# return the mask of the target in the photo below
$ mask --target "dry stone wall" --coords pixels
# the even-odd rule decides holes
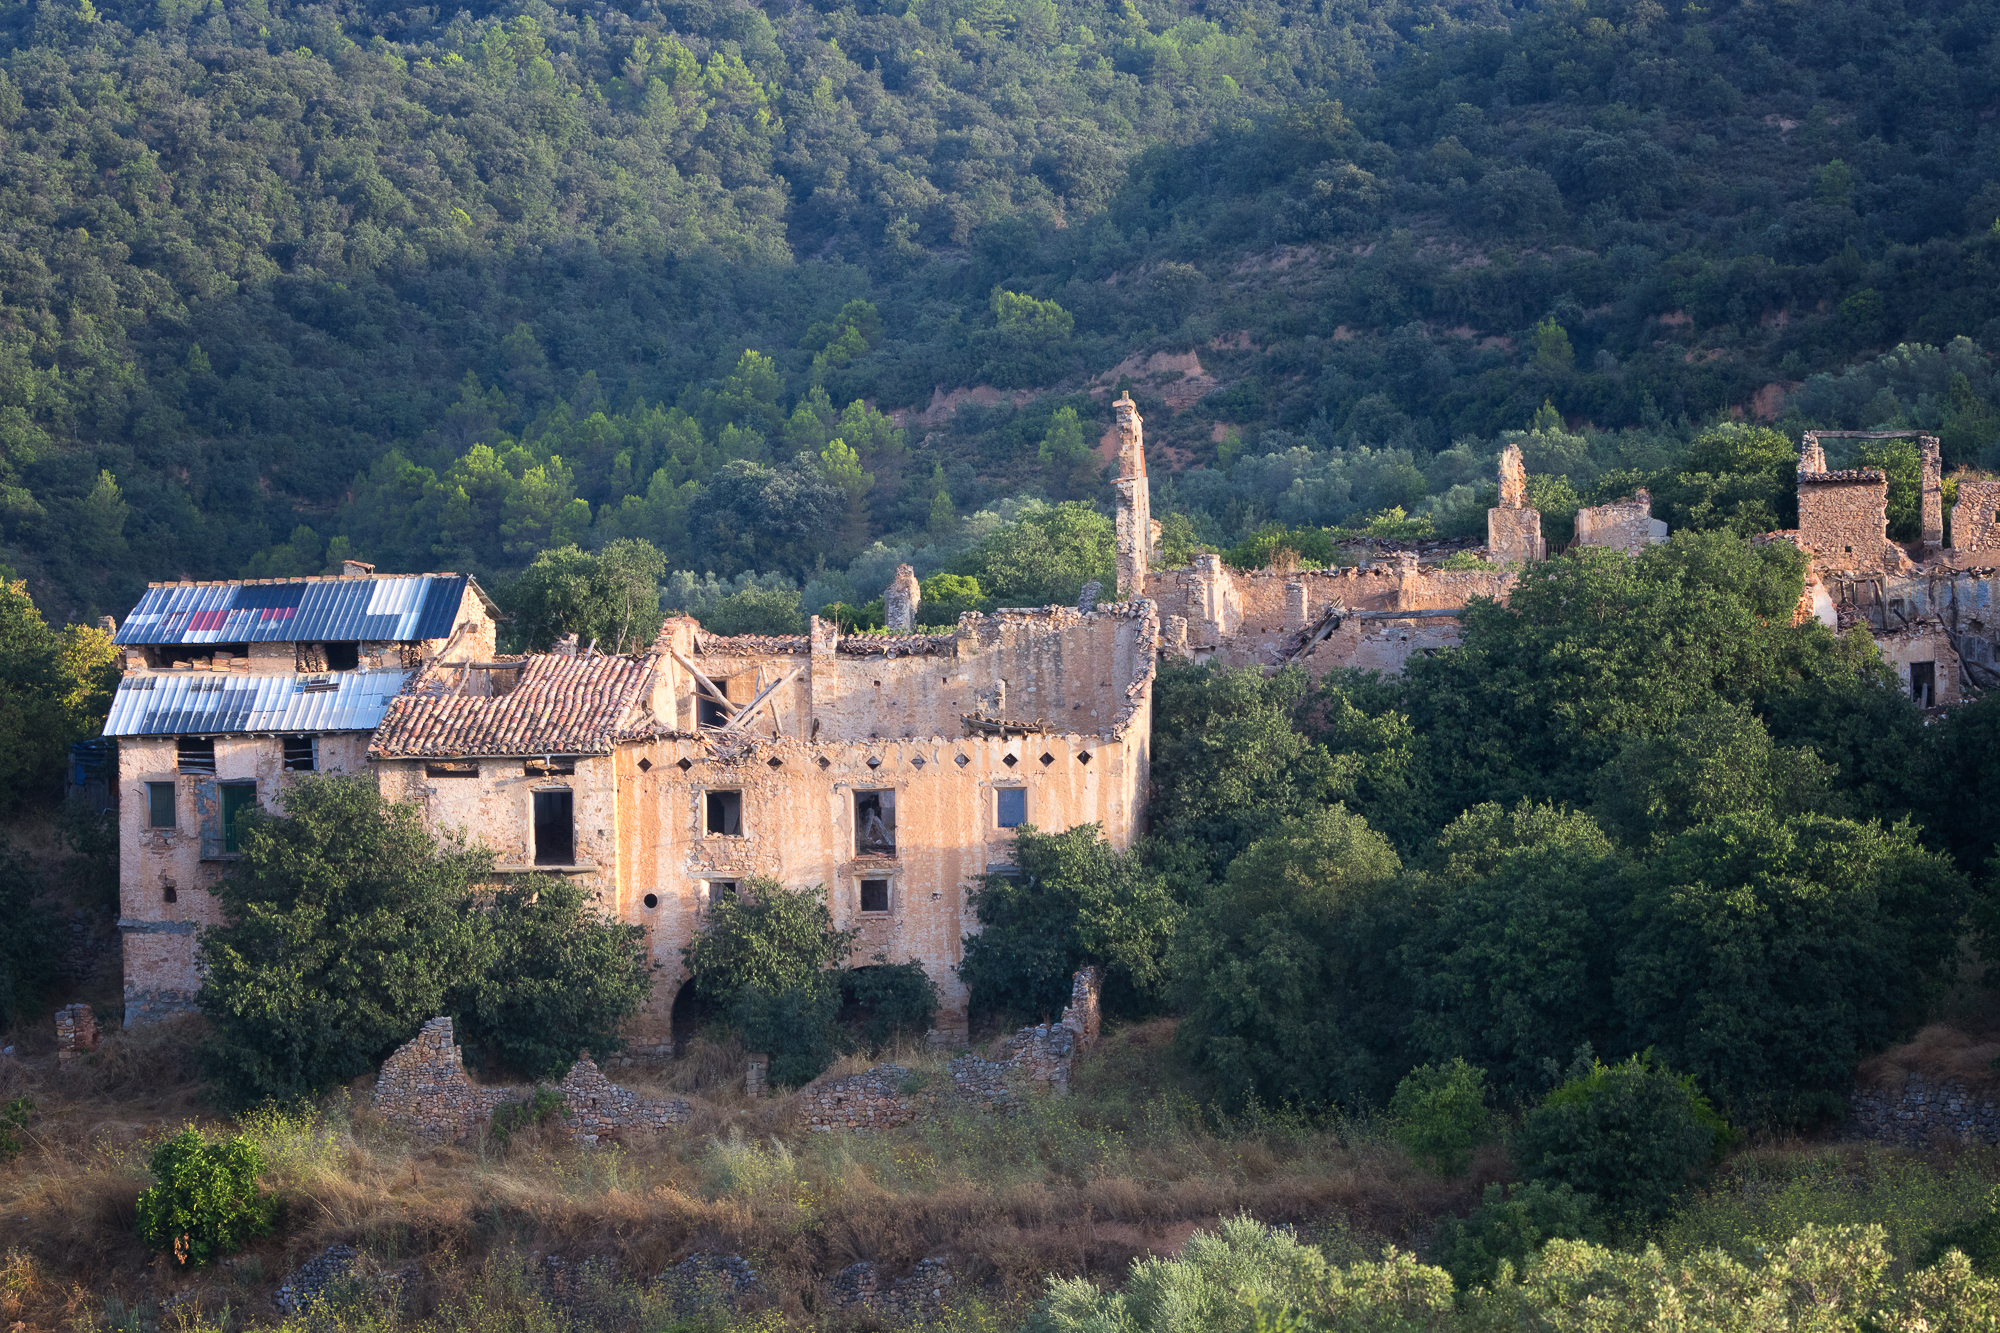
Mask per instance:
[[[528,1100],[531,1088],[475,1085],[466,1073],[449,1016],[426,1021],[416,1037],[393,1053],[379,1071],[373,1104],[378,1114],[427,1141],[452,1142],[489,1123],[500,1105]],[[653,1132],[687,1121],[691,1104],[679,1099],[650,1100],[610,1082],[587,1056],[578,1062],[555,1089],[565,1097],[565,1120],[578,1142],[593,1143],[616,1138],[626,1131]]]
[[[95,1013],[89,1005],[78,1003],[57,1010],[55,1017],[58,1063],[67,1063],[77,1056],[95,1050],[99,1040],[99,1030]]]
[[[1981,478],[1960,474],[1956,501],[1951,511],[1951,536],[1953,548],[1961,552],[1991,551],[2000,550],[2000,478]]]
[[[1900,1088],[1861,1087],[1852,1097],[1844,1138],[1900,1146],[1921,1147],[1940,1137],[1954,1141],[2000,1142],[2000,1102],[1993,1091],[1975,1092],[1959,1081],[1935,1081],[1916,1071],[1906,1072]]]
[[[1885,560],[1887,483],[1886,474],[1876,468],[1838,471],[1800,472],[1798,478],[1799,530],[1803,544],[1820,563],[1833,568],[1882,569]]]

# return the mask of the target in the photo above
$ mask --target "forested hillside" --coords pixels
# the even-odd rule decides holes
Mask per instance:
[[[1445,526],[1476,511],[1494,437],[1553,405],[1534,466],[1588,488],[1676,464],[1695,427],[1731,408],[1850,426],[1905,420],[1942,430],[1950,462],[1975,462],[2000,434],[1990,357],[2000,339],[2000,14],[1990,2],[1462,4],[1011,0],[682,0],[447,8],[274,0],[25,0],[0,12],[0,549],[56,619],[122,611],[145,578],[315,572],[347,553],[393,568],[468,568],[501,587],[542,548],[644,537],[677,569],[815,585],[809,602],[874,596],[842,571],[873,542],[932,548],[925,574],[972,537],[961,518],[1010,497],[1102,499],[1093,443],[1108,421],[1107,390],[1130,379],[1160,448],[1157,509],[1186,511],[1209,542],[1231,543],[1269,519],[1325,525],[1400,506]],[[977,384],[1001,391],[898,427],[890,414]]]

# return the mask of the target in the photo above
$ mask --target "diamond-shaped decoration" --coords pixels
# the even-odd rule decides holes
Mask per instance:
[[[824,770],[830,767],[830,760],[824,756],[820,756],[816,761],[819,767]]]
[[[1008,754],[1003,758],[1003,762],[1007,767],[1011,768],[1017,765],[1018,759],[1013,754]]]
[[[967,766],[970,762],[969,758],[962,753],[955,756],[955,763],[961,768]]]
[[[1079,763],[1087,765],[1090,761],[1092,757],[1089,751],[1084,751],[1079,753],[1078,758]]]
[[[867,762],[867,766],[872,770],[880,767],[882,762],[879,757],[871,757]]]
[[[1040,761],[1045,768],[1055,762],[1055,757],[1052,753],[1046,752],[1041,756]]]
[[[682,758],[678,763],[677,767],[684,772],[689,771],[692,767],[692,761],[686,758]]]
[[[774,756],[767,760],[768,767],[775,769],[782,767],[783,761],[779,758]]]
[[[920,754],[912,759],[913,766],[921,770],[927,762]]]
[[[638,761],[637,767],[643,772],[649,772],[653,766],[649,758],[643,758]]]

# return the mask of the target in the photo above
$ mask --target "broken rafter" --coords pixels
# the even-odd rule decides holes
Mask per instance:
[[[960,715],[969,734],[995,736],[1005,739],[1011,736],[1026,736],[1048,732],[1052,729],[1045,720],[1039,719],[1029,722],[984,717],[976,714]]]
[[[723,730],[737,730],[746,725],[757,709],[773,696],[778,689],[798,675],[802,668],[795,668],[763,689],[724,726]]]
[[[725,694],[687,658],[676,649],[669,647],[668,651],[677,662],[685,668],[712,699],[722,707],[732,720],[740,710],[728,700]]]

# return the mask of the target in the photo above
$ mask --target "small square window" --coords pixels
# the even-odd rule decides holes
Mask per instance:
[[[1000,828],[1014,828],[1026,823],[1026,791],[1021,788],[1001,788],[996,791],[997,803],[997,823]]]
[[[176,741],[177,766],[180,772],[214,774],[216,770],[215,744],[213,739],[192,739],[184,738]]]
[[[318,737],[311,735],[291,735],[282,737],[283,753],[283,765],[286,770],[311,772],[318,770]]]
[[[739,836],[743,833],[742,822],[742,794],[735,791],[714,791],[705,794],[705,829],[707,833],[732,836]]]
[[[886,879],[865,879],[860,882],[860,910],[864,913],[885,913],[889,911],[890,897],[890,881]]]
[[[172,829],[177,827],[176,783],[170,782],[147,782],[148,810],[149,827],[159,829]]]
[[[162,896],[164,903],[172,904],[177,902],[177,887],[172,884],[163,885]]]

